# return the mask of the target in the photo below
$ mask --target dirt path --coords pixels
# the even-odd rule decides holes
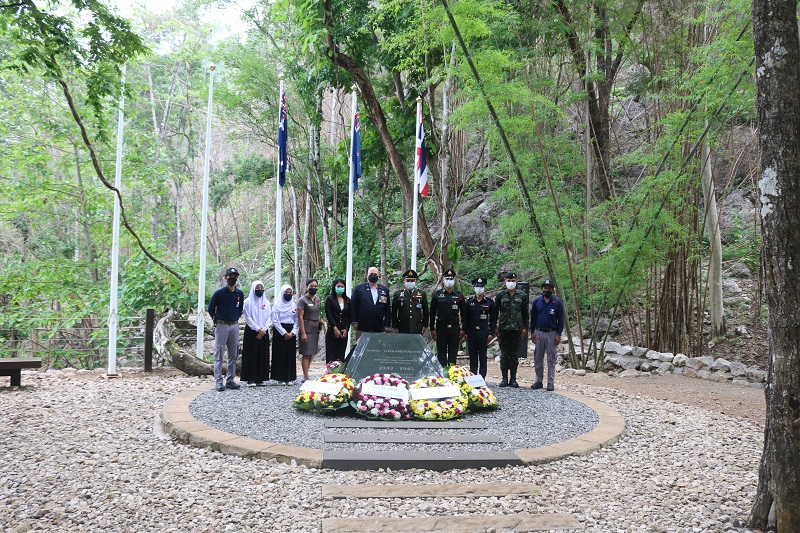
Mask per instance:
[[[747,419],[763,427],[765,419],[765,398],[763,389],[750,386],[735,385],[676,375],[656,376],[644,376],[629,378],[612,377],[605,373],[590,374],[580,377],[559,375],[556,380],[556,387],[560,383],[577,383],[623,390],[629,393],[703,408],[723,414]],[[525,381],[524,386],[531,382],[534,375],[532,367],[521,366],[521,376]]]

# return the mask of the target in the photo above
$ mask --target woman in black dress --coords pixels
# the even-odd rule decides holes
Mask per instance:
[[[264,295],[264,283],[257,279],[252,285],[248,298],[244,300],[243,313],[246,323],[243,342],[242,355],[241,380],[262,387],[269,378],[269,345],[270,341],[269,332],[271,325],[271,305],[269,301]]]
[[[336,361],[343,361],[348,342],[348,334],[351,321],[350,306],[350,298],[345,295],[346,287],[344,279],[338,278],[333,281],[331,293],[325,300],[325,313],[328,325],[326,336],[326,364]]]
[[[287,384],[297,380],[296,359],[298,323],[297,312],[293,298],[293,291],[289,284],[281,286],[281,299],[274,303],[271,316],[274,330],[272,342],[272,352],[271,379]]]

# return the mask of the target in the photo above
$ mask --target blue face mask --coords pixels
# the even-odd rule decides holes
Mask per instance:
[[[344,294],[345,290],[345,287],[336,287],[335,290],[336,294],[340,295]]]

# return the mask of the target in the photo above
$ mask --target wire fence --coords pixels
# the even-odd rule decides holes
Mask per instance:
[[[17,357],[41,357],[43,368],[61,368],[70,367],[82,369],[100,368],[107,365],[109,352],[109,330],[107,317],[101,318],[93,316],[80,317],[46,316],[38,315],[28,320],[13,319],[13,323],[0,315],[0,358]],[[121,366],[147,366],[148,354],[152,360],[152,323],[148,326],[148,319],[153,320],[152,309],[143,316],[128,316],[119,318],[116,347],[117,364]]]

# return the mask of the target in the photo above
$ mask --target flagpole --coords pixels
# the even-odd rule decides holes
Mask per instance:
[[[209,89],[204,166],[200,245],[200,264],[198,278],[198,295],[196,351],[196,356],[200,359],[204,359],[204,354],[205,298],[205,283],[207,246],[206,245],[208,225],[208,206],[211,138],[213,84],[215,66],[212,63],[209,67]]]
[[[109,330],[108,361],[107,376],[117,376],[116,360],[117,342],[117,330],[119,321],[118,310],[119,247],[120,231],[120,200],[119,193],[121,186],[123,140],[124,112],[124,87],[126,79],[126,65],[122,66],[121,95],[118,113],[118,122],[116,156],[114,203],[113,217],[110,294],[108,326]]]
[[[354,187],[355,167],[353,154],[354,148],[355,136],[353,135],[355,127],[355,112],[357,104],[357,98],[356,87],[355,83],[352,87],[351,120],[351,139],[350,162],[350,174],[348,182],[348,214],[347,237],[346,270],[346,285],[348,297],[352,294],[353,272],[352,256],[353,252],[353,235]]]
[[[280,183],[280,161],[276,168],[276,214],[275,261],[274,259],[275,267],[274,275],[275,281],[274,298],[273,302],[278,302],[281,297],[280,290],[281,284],[282,262],[282,187]],[[280,74],[280,88],[278,105],[279,109],[279,125],[282,111],[282,107],[284,98],[284,74]]]
[[[417,253],[418,240],[417,236],[418,232],[418,217],[419,197],[420,155],[417,151],[421,148],[418,146],[419,130],[421,125],[422,107],[422,99],[418,96],[416,101],[417,105],[416,117],[415,140],[414,178],[412,218],[412,235],[411,258],[411,269],[416,271]]]

